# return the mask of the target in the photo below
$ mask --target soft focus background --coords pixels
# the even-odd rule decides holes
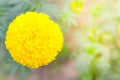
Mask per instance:
[[[120,80],[120,0],[0,0],[0,80]],[[51,63],[47,66],[44,66],[37,69],[31,69],[23,66],[13,61],[11,57],[5,47],[4,40],[5,42],[5,34],[8,26],[11,21],[17,16],[22,13],[24,13],[28,11],[32,11],[43,12],[49,15],[50,15],[51,19],[57,22],[61,27],[61,29],[64,35],[65,40],[63,48],[59,55],[57,56],[56,60]]]

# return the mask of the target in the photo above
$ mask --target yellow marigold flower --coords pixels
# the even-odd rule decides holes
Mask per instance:
[[[71,3],[71,9],[76,13],[78,13],[82,11],[83,7],[83,1],[82,1],[79,3],[76,2],[78,1],[75,1]]]
[[[5,40],[6,47],[9,51],[11,55],[14,60],[15,61],[25,66],[32,68],[38,68],[40,66],[46,65],[52,61],[54,60],[58,53],[61,49],[63,44],[63,36],[60,30],[59,25],[54,22],[51,20],[50,20],[48,15],[43,13],[32,12],[28,12],[24,14],[22,14],[16,17],[17,18],[12,21],[14,22],[11,22],[8,28],[8,30],[6,34],[6,42]]]
[[[76,2],[72,2],[71,4],[71,8],[76,8],[77,6]]]

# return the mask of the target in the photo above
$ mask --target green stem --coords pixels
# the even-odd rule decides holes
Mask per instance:
[[[96,80],[96,75],[97,77],[96,72],[95,60],[93,60],[92,67],[92,80]]]
[[[92,77],[93,75],[92,80],[96,80],[97,76],[96,67],[96,60],[98,60],[101,56],[101,54],[97,54],[93,60],[92,59],[92,64],[91,69],[92,67]]]

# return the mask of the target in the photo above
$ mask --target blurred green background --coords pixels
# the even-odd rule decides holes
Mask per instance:
[[[120,0],[0,0],[0,80],[120,80]],[[6,50],[4,42],[5,41],[5,37],[8,26],[13,19],[17,16],[23,13],[28,12],[26,11],[31,11],[42,12],[47,14],[50,15],[50,18],[59,24],[64,35],[65,42],[62,50],[55,60],[47,66],[44,66],[37,69],[31,69],[23,66],[13,61],[8,51]]]

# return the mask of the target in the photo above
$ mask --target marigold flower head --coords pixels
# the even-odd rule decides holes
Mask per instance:
[[[18,15],[10,24],[8,28],[8,30],[6,34],[6,42],[5,40],[6,47],[9,51],[11,55],[14,60],[15,61],[25,66],[32,68],[38,68],[40,66],[47,65],[49,63],[54,60],[58,53],[61,49],[63,44],[63,36],[61,32],[58,24],[57,24],[51,20],[50,20],[48,15],[43,13],[32,12],[28,12],[24,14]]]
[[[81,2],[75,1],[74,0],[71,4],[71,9],[76,13],[78,13],[82,11],[83,9],[83,5],[84,1],[79,1]]]

